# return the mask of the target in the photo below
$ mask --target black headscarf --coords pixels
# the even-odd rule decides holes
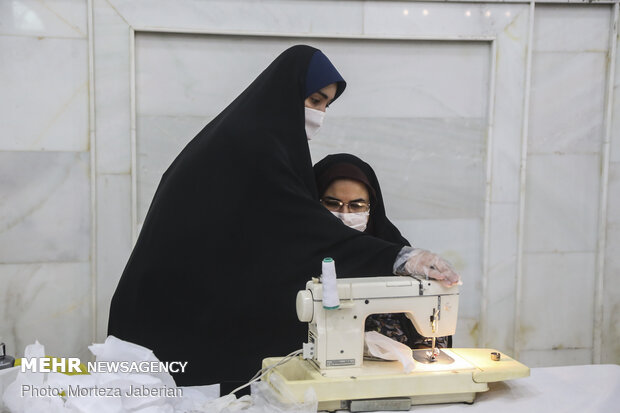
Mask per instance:
[[[333,181],[344,178],[356,180],[366,185],[368,189],[370,198],[370,215],[367,227],[364,232],[387,241],[405,245],[410,245],[393,223],[387,218],[381,190],[378,180],[374,171],[371,166],[359,158],[351,154],[341,153],[327,156],[314,165],[315,178],[317,185],[318,196],[321,197]]]
[[[320,274],[322,258],[334,257],[338,276],[367,276],[391,274],[394,260],[403,245],[384,241],[345,226],[319,203],[304,125],[304,103],[309,63],[318,50],[308,46],[294,46],[281,54],[221,113],[188,144],[163,175],[134,248],[111,303],[108,333],[151,349],[163,361],[188,361],[186,373],[173,376],[178,385],[221,383],[229,390],[232,382],[246,382],[260,367],[262,358],[283,355],[300,348],[307,335],[307,325],[298,321],[295,308],[295,296],[310,278]]]

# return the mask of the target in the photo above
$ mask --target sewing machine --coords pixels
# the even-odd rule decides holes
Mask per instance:
[[[319,410],[349,409],[353,411],[394,410],[409,410],[411,405],[456,402],[472,403],[477,392],[489,390],[487,383],[529,376],[529,368],[506,355],[491,349],[435,349],[435,337],[454,335],[457,321],[459,293],[458,286],[446,287],[439,282],[415,277],[388,276],[380,277],[337,279],[337,287],[340,303],[337,309],[323,308],[323,284],[315,278],[308,282],[305,290],[299,291],[296,304],[299,321],[309,322],[308,343],[303,344],[303,357],[297,357],[272,369],[265,378],[283,399],[302,401],[307,388],[314,387],[319,403]],[[367,315],[383,313],[404,313],[422,336],[432,338],[431,349],[414,350],[415,368],[411,373],[404,373],[402,364],[397,361],[364,359],[364,326]],[[268,358],[263,360],[263,368],[277,364],[283,358]]]

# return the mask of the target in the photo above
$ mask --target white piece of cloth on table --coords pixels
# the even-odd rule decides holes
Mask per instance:
[[[0,411],[14,413],[32,413],[36,412],[59,413],[228,413],[242,411],[246,413],[316,413],[318,404],[315,393],[311,392],[304,403],[282,400],[282,396],[278,397],[266,382],[252,383],[252,395],[238,398],[234,395],[219,396],[219,384],[200,386],[177,387],[171,375],[166,372],[143,373],[103,372],[92,372],[88,374],[67,375],[59,372],[46,372],[22,371],[21,366],[0,371]],[[104,343],[89,346],[97,361],[143,362],[155,362],[159,361],[152,351],[144,347],[109,336]],[[26,347],[24,354],[26,359],[45,357],[45,347],[37,342]],[[60,394],[47,394],[36,397],[23,396],[23,386],[29,386],[41,389],[59,389]],[[165,392],[143,396],[136,396],[131,392],[132,388],[165,389],[170,392],[177,392],[178,397],[171,397]],[[68,392],[70,385],[75,389],[119,389],[103,396],[99,394]]]

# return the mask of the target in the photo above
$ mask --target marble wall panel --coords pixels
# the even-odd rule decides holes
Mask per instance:
[[[614,81],[614,86],[612,90],[612,97],[613,101],[611,113],[611,124],[610,137],[611,141],[608,195],[605,262],[604,283],[602,340],[601,363],[609,363],[620,364],[620,305],[616,297],[620,297],[620,257],[618,253],[620,249],[620,77],[617,72],[620,67],[620,33],[616,28],[616,55]]]
[[[477,36],[493,36],[507,27],[510,28],[520,15],[527,12],[527,6],[520,4],[488,4],[452,3],[448,5],[438,2],[395,2],[369,1],[365,3],[364,26],[364,33],[371,34],[420,35],[425,37],[440,36],[460,36],[464,33]]]
[[[158,29],[172,27],[178,30],[191,31],[212,30],[230,32],[295,33],[344,34],[361,34],[363,25],[362,18],[363,11],[361,2],[339,1],[320,2],[309,0],[269,0],[257,2],[249,1],[236,2],[227,0],[216,0],[200,2],[188,0],[174,0],[174,11],[170,12],[170,0],[110,0],[111,4],[135,27]]]
[[[605,53],[553,53],[543,52],[533,54],[528,153],[596,153],[600,152],[604,129],[604,109],[607,84],[605,75],[607,61]]]
[[[609,224],[620,224],[620,162],[610,162],[608,178],[608,184],[607,191],[608,189],[607,210],[607,220]]]
[[[352,74],[347,94],[357,86],[357,96],[346,101],[344,95],[329,111],[324,130],[310,145],[326,143],[319,156],[313,148],[315,162],[327,153],[347,151],[364,156],[370,154],[381,155],[368,160],[380,170],[388,166],[385,181],[387,199],[394,198],[389,204],[394,205],[393,216],[399,218],[446,218],[479,217],[483,215],[484,165],[484,145],[489,56],[488,45],[480,43],[366,42],[343,40],[317,40],[314,44],[326,52],[343,72]],[[161,174],[182,147],[206,122],[200,120],[216,114],[238,94],[270,60],[295,40],[275,39],[172,35],[139,35],[137,39],[137,102],[138,124],[137,137],[139,173],[139,217],[143,217]],[[421,92],[415,97],[401,87],[405,82],[424,84],[427,89],[439,89],[433,97]],[[431,81],[437,69],[432,63],[438,59],[443,62],[441,82]],[[383,89],[369,79],[387,79],[388,87]],[[410,49],[415,57],[403,63],[402,56]],[[420,119],[426,114],[442,119]],[[443,85],[448,78],[452,82],[450,88]],[[407,78],[407,73],[415,73],[413,80]],[[375,64],[387,60],[393,64]],[[403,160],[394,164],[394,156]],[[354,108],[337,110],[348,105]],[[438,167],[450,163],[450,168]],[[230,84],[243,85],[237,89]]]
[[[467,317],[459,313],[457,326],[456,327],[456,332],[453,337],[453,346],[455,347],[470,348],[479,346],[479,338],[480,320],[478,315],[474,318]],[[460,300],[458,305],[461,305]],[[462,310],[459,307],[459,312]]]
[[[611,123],[610,137],[611,141],[611,151],[610,156],[612,162],[620,162],[620,76],[618,73],[618,68],[620,68],[620,30],[617,30],[616,40],[615,63],[615,72],[613,75],[613,87],[611,91],[612,102],[610,123]]]
[[[137,33],[136,38],[136,110],[138,115],[193,116],[215,116],[236,98],[283,50],[302,41],[288,38],[228,36],[154,34]]]
[[[495,203],[512,203],[519,202],[520,191],[519,182],[524,115],[524,105],[526,97],[527,59],[527,44],[529,36],[529,14],[524,10],[514,16],[509,25],[503,29],[497,31],[495,45],[495,79],[492,99],[493,103],[492,110],[491,152],[490,156],[492,164],[490,181],[491,187],[491,200]]]
[[[545,5],[537,4],[536,8],[534,26],[534,40],[533,47],[535,51],[562,51],[579,52],[606,51],[608,47],[612,5]]]
[[[35,264],[0,264],[0,283],[3,287],[0,292],[0,334],[6,342],[8,352],[22,358],[25,346],[38,340],[45,345],[46,354],[61,357],[79,357],[83,360],[91,360],[87,347],[91,342],[91,279],[89,263],[37,263]]]
[[[607,238],[604,281],[603,300],[602,343],[601,358],[601,363],[607,363],[620,364],[620,303],[617,301],[620,296],[620,266],[620,257],[618,253],[620,250],[620,223],[615,223],[607,224]]]
[[[572,307],[561,297],[550,295],[548,307],[559,308],[573,320],[573,307],[583,310],[584,319],[575,322],[581,332],[579,337],[566,332],[567,321],[558,321],[555,330],[564,329],[557,341],[566,340],[558,344],[547,340],[554,335],[550,333],[543,346],[528,345],[521,341],[526,350],[551,349],[555,354],[549,358],[554,363],[570,364],[584,357],[590,363],[594,314],[589,312],[594,305],[596,260],[589,262],[590,254],[595,258],[598,245],[598,223],[600,211],[601,155],[602,144],[605,133],[605,106],[607,90],[607,53],[612,10],[609,5],[587,6],[544,5],[536,7],[534,33],[527,171],[526,207],[524,248],[526,252],[554,252],[580,251],[584,254],[566,254],[574,259],[555,263],[553,256],[566,256],[561,254],[526,254],[526,263],[532,261],[532,257],[539,257],[538,265],[550,271],[556,265],[565,266],[568,261],[574,265],[570,272],[581,271],[582,298],[573,300],[580,305]],[[543,354],[524,352],[524,357],[532,357],[533,362],[545,363]],[[524,266],[524,286],[527,279],[540,270]],[[553,293],[565,290],[563,286],[555,289]],[[544,331],[547,325],[544,321],[539,331]],[[605,303],[603,310],[604,315],[609,311]]]
[[[29,263],[51,261],[88,261],[90,254],[90,210],[89,153],[83,152],[0,152],[0,263]]]
[[[529,155],[527,167],[524,236],[524,248],[525,252],[595,251],[597,247],[599,203],[600,159],[599,155]]]
[[[617,163],[620,162],[620,102],[615,104],[614,105],[614,112],[611,125],[610,160]],[[620,85],[616,86],[616,91],[620,91]],[[620,97],[620,93],[617,93],[619,99]],[[616,98],[614,101],[617,102]]]
[[[314,43],[329,56],[348,83],[347,90],[329,110],[333,116],[365,117],[369,118],[390,117],[486,118],[488,109],[490,62],[490,48],[488,42],[450,42],[400,41],[318,41]]]
[[[100,175],[97,180],[97,249],[96,320],[96,342],[103,342],[107,336],[107,325],[111,299],[132,249],[132,233],[130,200],[131,180],[129,175]]]
[[[57,0],[44,2],[35,0],[5,0],[0,3],[0,34],[6,34],[24,36],[49,37],[76,38],[87,38],[87,33],[87,4],[86,0]]]
[[[491,168],[491,198],[492,202],[519,202],[519,179],[521,155],[523,104],[525,83],[525,51],[523,43],[509,39],[501,42],[501,54],[503,58],[496,61],[497,67],[495,73],[495,93],[493,97],[493,122],[492,137],[487,137],[491,150],[490,156]]]
[[[582,365],[587,365],[592,363],[591,349],[556,349],[554,350],[528,350],[519,353],[519,361],[524,364],[531,367],[571,366]]]
[[[521,315],[519,330],[519,347],[524,350],[534,350],[591,349],[593,336],[592,331],[594,300],[595,261],[596,253],[535,253],[525,254],[523,263],[524,269],[522,290]]]
[[[606,363],[620,364],[620,304],[617,299],[620,295],[620,254],[617,253],[620,249],[620,77],[617,72],[620,66],[620,34],[616,28],[617,34],[616,55],[614,81],[614,86],[612,90],[612,97],[613,101],[611,113],[611,145],[608,192],[605,262],[603,285],[603,316],[601,362]]]
[[[522,150],[520,127],[510,130],[510,124],[503,124],[502,127],[494,128],[492,132],[491,149],[490,155],[491,169],[490,183],[491,187],[490,196],[491,201],[495,204],[500,203],[519,203],[521,158],[520,154]],[[495,124],[500,124],[499,121]]]
[[[620,364],[620,303],[618,299],[620,295],[620,258],[620,221],[620,162],[614,162],[610,164],[608,195],[607,216],[605,262],[603,285],[603,300],[602,349],[601,362],[606,363]]]
[[[488,94],[489,48],[487,43],[464,42],[460,43],[440,42],[305,39],[154,34],[138,34],[136,42],[137,113],[152,115],[171,115],[214,116],[230,103],[281,51],[294,44],[307,43],[319,48],[327,54],[349,84],[347,90],[329,112],[337,116],[390,117],[486,117]]]
[[[309,143],[313,162],[317,162],[329,153],[349,152],[357,155],[371,164],[380,178],[387,211],[394,219],[464,218],[482,217],[484,213],[484,200],[485,170],[484,155],[486,150],[484,146],[485,127],[483,119],[460,119],[396,118],[326,117],[324,126],[318,135]]]
[[[514,354],[514,323],[516,292],[517,241],[519,209],[517,204],[493,204],[490,211],[489,224],[489,239],[487,265],[487,286],[484,298],[486,302],[485,325],[485,333],[480,346],[495,348]]]
[[[94,16],[94,46],[95,50],[94,69],[96,79],[95,84],[95,126],[96,140],[95,145],[98,173],[130,173],[131,166],[130,103],[130,56],[129,27],[126,20],[113,8],[107,0],[93,0]]]
[[[37,150],[78,151],[88,150],[88,62],[87,41],[83,39],[63,39],[42,37],[0,36],[0,52],[3,62],[0,66],[0,93],[3,97],[0,101],[0,111],[2,123],[2,136],[0,140],[0,150],[17,150],[22,151]]]

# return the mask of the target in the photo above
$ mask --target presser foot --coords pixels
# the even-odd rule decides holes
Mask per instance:
[[[450,364],[454,362],[454,359],[441,350],[436,348],[434,352],[430,349],[416,349],[412,351],[414,360],[424,364],[431,364],[435,363],[440,364]]]

